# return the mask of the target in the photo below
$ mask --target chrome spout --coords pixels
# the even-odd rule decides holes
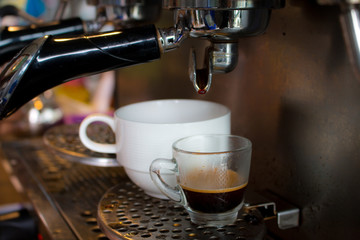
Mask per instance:
[[[205,54],[205,61],[203,69],[197,69],[196,56],[195,48],[191,50],[189,62],[189,73],[190,79],[196,91],[200,94],[204,94],[208,92],[210,88],[213,74],[226,73],[230,72],[236,67],[238,58],[238,46],[237,42],[227,42],[221,43],[217,42],[213,42],[207,50]]]
[[[212,55],[212,65],[213,67],[212,72],[215,73],[227,73],[231,71],[236,67],[238,59],[238,43],[236,42],[228,42],[222,43],[220,43],[216,42],[212,43],[210,54]]]

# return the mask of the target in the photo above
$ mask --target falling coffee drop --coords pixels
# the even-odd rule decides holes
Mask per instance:
[[[208,71],[205,67],[205,69],[196,69],[196,84],[198,88],[198,94],[203,94],[207,93],[207,91],[206,89],[208,85]]]
[[[198,92],[198,94],[205,94],[207,91],[204,89],[199,89]]]

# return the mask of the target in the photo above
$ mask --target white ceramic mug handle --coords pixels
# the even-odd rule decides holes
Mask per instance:
[[[96,122],[102,122],[110,126],[110,127],[115,133],[115,123],[113,118],[107,115],[101,114],[94,114],[87,116],[81,123],[79,129],[79,137],[84,146],[96,152],[105,153],[116,153],[116,144],[112,144],[100,143],[93,141],[87,136],[87,131],[86,133],[87,128],[91,123]]]

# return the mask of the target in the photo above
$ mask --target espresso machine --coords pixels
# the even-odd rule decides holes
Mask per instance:
[[[260,1],[246,1],[208,2],[204,1],[197,2],[189,1],[180,2],[164,1],[162,7],[174,10],[175,22],[174,26],[164,29],[158,29],[153,25],[126,29],[104,33],[64,38],[59,38],[52,36],[46,36],[38,39],[27,46],[7,66],[0,77],[1,87],[0,114],[1,118],[9,116],[21,106],[46,90],[65,82],[84,76],[145,62],[160,58],[161,54],[168,52],[179,47],[186,38],[205,38],[211,41],[211,45],[206,52],[204,68],[198,70],[195,51],[191,52],[189,71],[190,78],[196,91],[202,95],[210,89],[213,74],[230,72],[237,64],[237,38],[259,35],[264,32],[270,19],[271,10],[284,7],[285,2],[280,0]],[[107,4],[100,1],[96,4]]]
[[[132,21],[123,25],[120,15],[137,17],[136,13],[149,1],[94,1],[87,2],[103,10],[97,19],[108,19],[119,26],[112,31],[65,37],[49,36],[39,38],[23,49],[1,75],[1,117],[6,118],[38,94],[57,85],[78,77],[116,69],[120,82],[117,92],[121,104],[125,103],[130,88],[135,86],[136,100],[146,100],[150,98],[187,97],[213,100],[230,106],[233,118],[232,127],[235,134],[246,136],[255,143],[250,183],[254,190],[268,189],[272,192],[253,192],[247,196],[247,210],[239,221],[222,229],[216,229],[188,226],[188,218],[177,205],[167,206],[165,201],[141,197],[143,193],[120,173],[112,155],[93,155],[82,148],[76,137],[76,127],[55,128],[47,132],[44,138],[2,143],[2,155],[11,173],[20,183],[22,191],[31,196],[37,212],[48,235],[55,239],[116,239],[120,238],[141,239],[155,237],[173,239],[189,238],[210,239],[351,239],[359,237],[357,212],[359,196],[352,189],[358,189],[358,139],[360,115],[357,111],[360,93],[355,71],[352,67],[347,46],[357,44],[349,36],[356,35],[356,15],[359,4],[355,1],[285,1],[254,1],[249,0],[219,1],[163,1],[158,3],[163,26],[145,24],[153,21]],[[145,66],[157,69],[156,80],[144,79],[150,84],[136,85],[128,81],[139,83],[131,74],[138,76],[155,74]],[[344,18],[349,30],[352,24],[354,31],[346,31],[338,16]],[[97,159],[97,166],[91,166],[90,158]],[[95,139],[99,132],[108,129],[94,129]],[[199,55],[199,50],[204,44],[207,48]],[[76,151],[82,155],[69,154]]]

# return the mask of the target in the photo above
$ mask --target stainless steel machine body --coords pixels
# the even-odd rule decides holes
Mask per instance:
[[[270,21],[271,10],[284,7],[286,1],[280,0],[270,0],[264,1],[242,0],[210,1],[195,1],[189,0],[177,1],[163,0],[163,7],[174,11],[175,15],[175,27],[177,31],[178,39],[184,35],[193,38],[203,38],[211,41],[211,45],[205,53],[203,69],[197,67],[195,49],[190,53],[189,70],[190,79],[193,83],[195,89],[199,94],[203,94],[207,93],[211,85],[213,74],[230,72],[236,67],[238,58],[237,43],[238,38],[261,35],[266,29]]]

